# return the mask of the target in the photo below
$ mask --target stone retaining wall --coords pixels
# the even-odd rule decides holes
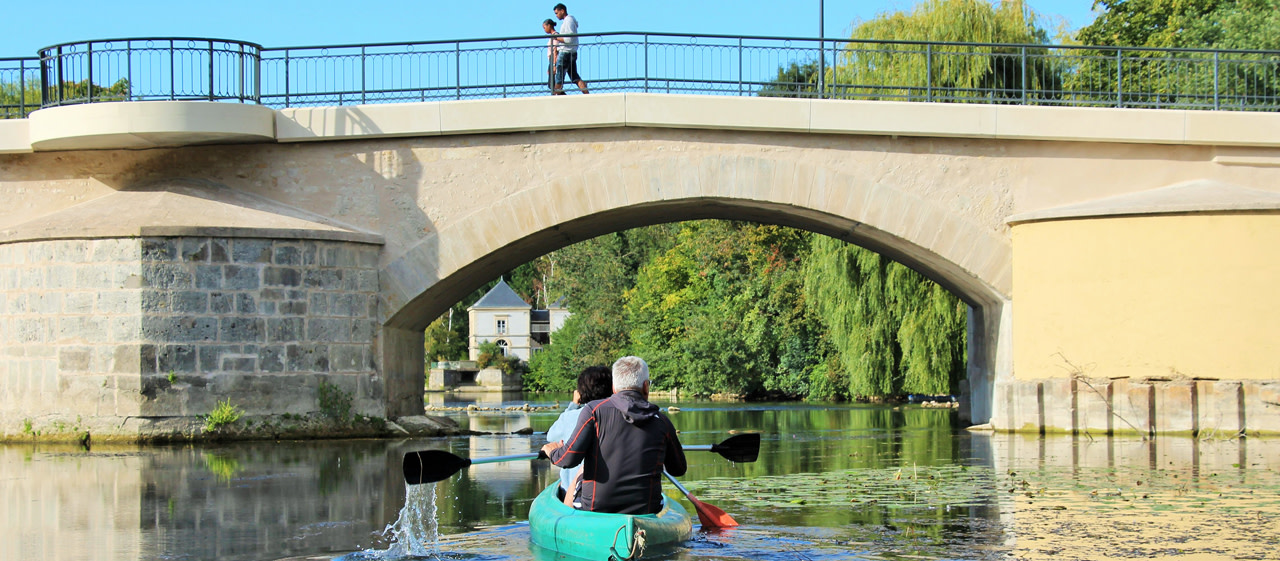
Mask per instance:
[[[1280,427],[1280,382],[1178,379],[1166,380],[1121,378],[1117,379],[1075,377],[1011,382],[996,384],[996,400],[1002,413],[992,420],[993,428],[1004,431],[1085,433],[1095,435],[1120,434],[1211,435],[1221,437],[1240,435],[1277,434],[1276,427]]]
[[[223,398],[250,415],[307,414],[321,412],[318,396],[322,382],[351,397],[351,413],[382,417],[385,409],[382,383],[375,366],[374,344],[377,330],[378,246],[360,243],[205,237],[41,241],[0,245],[0,393],[0,433],[11,436],[34,432],[87,431],[97,435],[126,437],[189,430]]]

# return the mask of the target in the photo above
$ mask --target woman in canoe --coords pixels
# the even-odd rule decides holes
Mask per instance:
[[[586,368],[579,374],[572,400],[566,409],[547,431],[547,441],[552,442],[568,440],[576,425],[584,404],[594,401],[608,398],[612,393],[612,376],[610,368],[603,366],[591,366]],[[581,477],[581,465],[560,469],[559,496],[567,506],[572,506]]]

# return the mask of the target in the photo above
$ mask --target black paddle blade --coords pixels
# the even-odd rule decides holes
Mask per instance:
[[[402,465],[406,484],[413,485],[435,482],[446,479],[461,470],[471,465],[472,461],[442,450],[423,450],[405,454]]]
[[[758,457],[761,437],[759,433],[747,433],[734,436],[711,446],[711,451],[718,453],[730,461],[747,463],[756,461]]]

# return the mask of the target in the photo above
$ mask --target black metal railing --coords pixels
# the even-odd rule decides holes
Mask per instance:
[[[889,41],[820,40],[805,38],[618,32],[580,35],[580,70],[593,92],[648,92],[714,95],[1141,108],[1280,111],[1280,52]],[[39,59],[0,59],[0,116],[24,116],[35,107],[110,101],[175,100],[236,101],[282,107],[536,96],[548,94],[546,35],[445,41],[266,48],[239,41],[187,38],[125,39],[71,43],[41,49]],[[25,95],[3,94],[21,89]]]
[[[144,39],[115,39],[61,44],[41,49],[39,55],[42,89],[42,107],[87,103],[118,101],[183,100],[259,102],[260,45],[238,41],[197,38],[148,38]]]

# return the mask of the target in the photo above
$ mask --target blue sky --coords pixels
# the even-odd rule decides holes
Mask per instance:
[[[541,33],[539,23],[549,16],[556,0],[478,0],[457,2],[382,0],[367,3],[329,0],[231,0],[196,2],[181,0],[123,0],[115,2],[76,0],[61,0],[36,17],[28,10],[22,18],[11,18],[0,35],[0,57],[33,56],[39,48],[63,42],[130,37],[202,37],[243,40],[271,47],[417,41],[531,35]],[[611,0],[567,0],[569,12],[580,20],[580,32],[629,31],[816,37],[818,33],[818,1],[702,0],[657,3]],[[897,0],[825,0],[825,31],[828,38],[847,35],[853,22],[872,18],[886,11],[910,10],[917,2]],[[1034,10],[1041,14],[1061,16],[1071,30],[1092,22],[1092,0],[1027,0]]]

